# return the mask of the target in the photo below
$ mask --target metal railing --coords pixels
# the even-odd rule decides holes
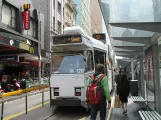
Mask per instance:
[[[4,116],[3,117],[4,113],[4,108],[5,98],[11,96],[13,96],[19,94],[25,94],[23,93],[27,94],[25,96],[25,105],[26,115],[28,112],[28,103],[27,99],[28,95],[27,93],[33,91],[39,90],[40,91],[41,89],[42,97],[42,108],[44,105],[44,90],[45,88],[49,88],[49,85],[42,85],[37,87],[35,86],[28,88],[24,89],[11,92],[3,93],[2,94],[2,101],[1,105],[2,103],[1,112],[1,120],[3,120]]]

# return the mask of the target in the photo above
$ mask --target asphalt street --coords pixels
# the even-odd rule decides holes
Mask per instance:
[[[13,101],[5,102],[4,113],[4,120],[89,120],[89,113],[88,113],[81,107],[50,107],[49,102],[49,91],[47,92],[45,92],[44,98],[45,104],[43,108],[42,105],[42,94],[33,95],[28,97],[28,113],[26,116],[25,111],[25,98],[17,99]],[[99,120],[99,113],[97,116],[97,120]],[[107,116],[108,114],[109,110],[108,112],[107,110]],[[0,107],[1,109],[1,104]],[[112,95],[111,96],[112,98]]]
[[[22,97],[24,98],[13,100],[14,101],[5,102],[4,105],[4,118],[8,117],[9,116],[20,112],[25,111],[25,97]],[[30,108],[34,106],[42,103],[42,95],[41,93],[39,94],[33,95],[28,97],[27,99],[28,103],[28,108]],[[49,98],[49,91],[45,92],[44,93],[44,101],[45,101],[49,100],[50,96]],[[1,111],[1,107],[2,107],[0,104],[0,113]]]
[[[27,115],[24,114],[15,118],[11,119],[12,120],[86,120],[88,118],[89,114],[81,107],[62,107],[60,108],[56,107],[50,108],[50,105],[48,104],[44,106],[29,112]]]

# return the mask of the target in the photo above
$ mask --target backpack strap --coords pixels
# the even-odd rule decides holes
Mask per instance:
[[[103,74],[95,81],[99,82],[104,78],[105,74]],[[91,79],[94,80],[95,80],[94,74],[90,75]]]
[[[94,80],[95,78],[93,73],[91,76],[90,74],[91,79]]]
[[[103,74],[95,81],[99,82],[104,78],[105,74]]]

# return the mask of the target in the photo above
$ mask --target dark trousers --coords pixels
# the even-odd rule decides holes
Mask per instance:
[[[96,120],[96,117],[99,110],[100,112],[100,120],[105,120],[106,118],[106,112],[107,104],[106,100],[103,100],[100,104],[90,105],[90,113],[91,111],[90,116],[90,120]]]

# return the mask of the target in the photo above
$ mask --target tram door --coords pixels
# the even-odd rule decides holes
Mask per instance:
[[[99,64],[103,64],[105,66],[104,73],[102,73],[107,75],[107,71],[106,58],[106,53],[105,53],[101,51],[96,50],[94,51],[95,65]]]

